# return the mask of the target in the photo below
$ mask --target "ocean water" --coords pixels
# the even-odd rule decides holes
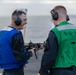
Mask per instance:
[[[27,44],[30,40],[33,42],[38,42],[39,43],[40,42],[41,43],[45,41],[47,39],[49,32],[50,31],[52,26],[51,25],[51,17],[49,16],[28,16],[27,19],[28,17],[27,22],[26,29],[25,27],[23,31],[22,31],[24,36],[24,40]],[[6,26],[10,25],[11,19],[10,17],[0,17],[0,29],[4,28]],[[74,24],[76,24],[76,15],[72,15],[68,16],[70,17],[70,22]]]

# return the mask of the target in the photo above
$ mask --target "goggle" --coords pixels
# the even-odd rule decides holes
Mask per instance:
[[[26,14],[27,13],[27,9],[16,9],[17,11],[21,11]]]
[[[28,19],[26,18],[22,20],[26,21]]]

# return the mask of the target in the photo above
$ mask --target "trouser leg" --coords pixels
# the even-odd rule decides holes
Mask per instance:
[[[73,70],[60,69],[54,69],[56,70],[52,70],[49,75],[74,75],[73,72]]]
[[[21,68],[16,69],[4,70],[3,69],[3,74],[1,75],[24,75],[24,71],[23,67],[19,67]]]

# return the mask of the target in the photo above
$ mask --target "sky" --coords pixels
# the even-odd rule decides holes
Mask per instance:
[[[75,15],[76,15],[76,9],[75,11],[76,7],[75,9],[76,5],[76,0],[0,0],[0,16],[10,16],[15,9],[20,8],[27,8],[28,12],[28,16],[31,16],[38,15],[36,16],[41,15],[50,15],[50,10],[51,10],[57,5],[62,5],[66,7],[68,14]]]

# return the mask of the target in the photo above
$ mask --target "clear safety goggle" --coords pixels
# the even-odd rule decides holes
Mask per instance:
[[[21,11],[25,13],[27,13],[27,9],[16,9],[17,11]]]

